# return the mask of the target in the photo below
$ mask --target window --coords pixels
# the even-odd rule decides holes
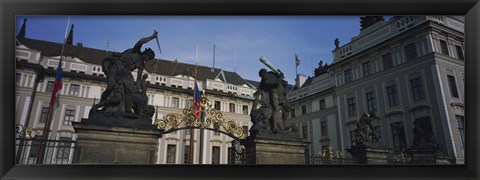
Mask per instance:
[[[295,109],[291,109],[291,118],[294,118],[296,113],[295,114]]]
[[[363,63],[363,75],[365,76],[369,75],[373,73],[372,63],[370,61],[368,62]]]
[[[16,85],[19,86],[20,86],[21,80],[21,75],[22,77],[21,73],[16,73]]]
[[[462,116],[456,115],[457,122],[458,126],[458,128],[460,135],[462,143],[462,147],[464,147],[464,136],[465,138],[464,129],[464,116]]]
[[[416,129],[417,127],[420,128],[422,130],[422,134],[428,139],[434,136],[430,117],[422,117],[424,118],[419,118],[415,119],[413,123],[414,125],[414,131],[418,129]],[[413,144],[417,144],[422,143],[418,141],[421,139],[414,138],[414,140]]]
[[[376,111],[376,109],[375,96],[373,91],[366,93],[367,106],[367,110],[370,112]]]
[[[307,114],[307,110],[306,105],[302,105],[304,106],[301,106],[301,110],[302,114],[303,115]]]
[[[227,152],[228,150],[227,154],[228,152],[227,159],[227,163],[230,164],[234,164],[235,154],[233,153],[235,153],[232,147],[228,147]]]
[[[322,121],[321,124],[321,135],[323,136],[327,136],[327,122],[326,121]]]
[[[351,146],[354,146],[356,143],[356,137],[355,130],[351,130],[353,131],[350,131],[350,134]]]
[[[420,77],[413,79],[410,80],[411,84],[412,92],[414,101],[418,101],[424,99],[425,97],[422,82]]]
[[[61,137],[59,140],[59,142],[56,157],[58,159],[69,159],[70,152],[71,146],[71,138]]]
[[[176,153],[176,145],[169,144],[167,147],[167,162],[165,163],[173,164],[175,163]]]
[[[243,114],[248,115],[248,106],[246,105],[244,105],[243,104],[242,109]]]
[[[403,124],[402,122],[398,122],[396,123],[392,123],[391,126],[393,142],[395,152],[400,152],[405,150],[406,149],[406,145],[404,129]]]
[[[194,101],[192,99],[188,99],[190,100],[187,100],[186,107],[184,108],[189,108],[193,106],[194,105]]]
[[[398,96],[397,92],[396,85],[391,85],[386,88],[387,92],[388,99],[389,105],[390,107],[395,106],[399,104]]]
[[[74,121],[75,115],[75,111],[74,107],[67,107],[67,109],[65,111],[64,121],[63,124],[66,125],[72,125],[72,123],[70,122]]]
[[[172,107],[180,108],[179,107],[179,98],[175,97],[172,97]]]
[[[220,132],[216,131],[215,131],[212,133],[216,136],[219,136],[220,134]]]
[[[220,164],[220,147],[218,146],[213,146],[212,149],[212,164]]]
[[[190,146],[189,145],[185,145],[184,154],[184,164],[188,164],[189,162],[189,156]]]
[[[41,112],[40,118],[39,121],[41,123],[45,123],[47,118],[47,116],[49,109],[48,107],[42,107]]]
[[[464,60],[464,56],[462,47],[457,45],[455,45],[456,51],[457,51],[457,55],[459,59]]]
[[[54,81],[48,81],[47,83],[46,92],[53,92],[54,85]]]
[[[416,43],[412,43],[410,44],[405,46],[404,48],[405,50],[406,60],[411,60],[417,57],[417,50],[415,44]]]
[[[454,76],[447,75],[450,88],[450,92],[452,97],[456,97],[457,98],[459,97],[456,85],[456,82]]]
[[[191,133],[191,129],[186,129],[185,134],[186,135],[190,135]]]
[[[307,125],[303,125],[302,128],[302,138],[305,139],[307,138],[308,130],[308,126]]]
[[[40,146],[40,141],[32,141],[31,144],[29,153],[28,157],[31,158],[35,158],[39,155],[37,155],[39,146]]]
[[[350,117],[353,116],[357,115],[356,114],[356,110],[355,101],[354,97],[347,99],[348,111]]]
[[[69,95],[78,96],[80,91],[80,85],[72,84],[71,84],[69,92]]]
[[[382,56],[383,64],[384,69],[388,69],[392,67],[393,67],[393,61],[392,54],[390,53],[386,53],[388,54],[385,54]]]
[[[377,137],[376,142],[381,142],[381,137],[382,139],[381,135],[382,135],[380,126],[375,126],[374,129],[375,134],[376,132]]]
[[[214,107],[215,109],[220,111],[221,107],[221,102],[219,101],[215,101],[214,103]]]
[[[326,109],[325,99],[323,99],[319,101],[319,104],[320,110]]]
[[[353,79],[353,77],[351,69],[348,69],[344,71],[345,77],[345,83],[351,82]]]
[[[235,113],[235,104],[233,103],[229,103],[229,112]]]
[[[446,41],[440,40],[440,42],[442,53],[443,54],[448,56],[449,55],[448,48]]]
[[[248,131],[249,133],[248,126],[242,126],[243,130],[245,136],[248,136]]]

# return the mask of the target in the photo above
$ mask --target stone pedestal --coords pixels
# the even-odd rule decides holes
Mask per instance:
[[[352,156],[355,159],[357,159],[359,164],[388,164],[388,155],[389,149],[384,147],[378,146],[368,146],[361,144],[362,145],[357,145],[353,146],[349,149],[346,149]]]
[[[438,152],[438,148],[434,145],[430,144],[423,144],[419,145],[415,145],[407,150],[405,152],[411,156],[410,164],[448,164],[455,164],[455,160],[451,157],[445,156]]]
[[[267,132],[262,134],[248,137],[244,142],[246,149],[246,163],[249,164],[305,164],[305,150],[310,143],[303,141],[299,138],[295,138],[289,135],[281,134],[272,134]]]
[[[413,164],[436,164],[436,159],[435,154],[436,156],[436,150],[432,149],[428,149],[412,148],[413,149],[409,149],[407,152],[411,157],[410,163]]]
[[[97,121],[86,119],[82,119],[82,122],[74,122],[73,125],[75,130],[78,135],[77,142],[73,162],[75,164],[154,164],[157,159],[158,138],[160,137],[160,133],[153,125],[147,124],[138,124],[132,123],[127,126],[126,124],[120,125],[116,125],[112,120],[109,124],[107,121]]]

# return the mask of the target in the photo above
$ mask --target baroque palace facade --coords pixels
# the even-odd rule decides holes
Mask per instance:
[[[98,102],[102,92],[106,87],[106,78],[103,73],[101,64],[103,59],[112,52],[84,47],[79,43],[73,45],[73,24],[64,51],[62,82],[63,86],[60,95],[60,105],[54,110],[49,140],[70,140],[75,141],[77,137],[71,122],[80,122],[83,118],[87,118],[92,105]],[[37,131],[42,134],[45,123],[54,82],[56,69],[59,62],[62,44],[33,39],[26,37],[25,21],[17,37],[16,54],[16,123]],[[170,113],[182,113],[182,108],[188,108],[193,105],[193,94],[195,65],[182,63],[177,60],[173,61],[159,59],[146,63],[147,85],[148,104],[154,106],[156,110],[152,123]],[[248,129],[251,125],[249,113],[251,109],[255,87],[236,73],[209,67],[197,66],[197,82],[200,91],[205,91],[211,107],[223,112],[224,118],[235,120],[248,134]],[[159,150],[157,156],[157,164],[187,164],[190,141],[190,130],[180,130],[169,134],[165,134],[159,140]],[[206,130],[204,137],[203,164],[226,164],[234,160],[228,155],[232,150],[232,138],[221,133]],[[63,150],[62,155],[52,155],[51,162],[71,163],[74,149]],[[32,147],[27,145],[19,162],[22,164],[35,162],[36,152]],[[195,146],[194,163],[198,165],[199,157],[199,130],[195,130],[194,139]],[[45,69],[45,77],[36,84],[36,76],[35,69],[39,67]],[[35,85],[36,89],[35,96],[32,103],[32,92]],[[59,154],[61,150],[55,149],[52,154]],[[61,162],[58,158],[62,158]]]
[[[419,121],[428,125],[443,155],[455,158],[457,164],[464,164],[464,104],[465,100],[464,85],[465,76],[464,69],[464,17],[428,16],[395,16],[386,21],[382,19],[375,22],[361,22],[362,28],[358,36],[354,37],[350,41],[340,46],[337,39],[333,52],[333,63],[329,66],[327,72],[308,79],[289,95],[293,108],[290,121],[298,124],[303,138],[312,142],[308,152],[312,155],[317,155],[330,146],[344,154],[348,154],[345,150],[354,145],[356,140],[354,135],[355,123],[364,112],[373,112],[381,118],[373,122],[374,131],[380,135],[379,140],[380,144],[390,149],[389,158],[392,162],[395,156],[405,151],[413,145],[414,137],[414,122]],[[298,79],[306,78],[299,75]]]
[[[286,122],[297,124],[301,138],[312,143],[306,151],[309,156],[322,155],[323,150],[328,151],[329,147],[345,156],[349,154],[346,150],[355,144],[354,128],[356,122],[364,112],[374,112],[381,118],[373,122],[375,132],[380,135],[378,140],[380,144],[390,149],[389,159],[393,160],[395,156],[412,146],[414,137],[413,129],[415,120],[429,124],[442,154],[455,158],[457,164],[464,164],[464,52],[464,17],[428,16],[395,16],[386,21],[363,22],[360,34],[341,46],[336,41],[332,65],[324,66],[325,70],[308,79],[298,74],[296,88],[287,95],[292,106],[290,117]],[[88,118],[88,112],[106,87],[106,79],[102,71],[101,62],[111,52],[84,47],[80,43],[72,45],[73,31],[71,31],[64,53],[63,76],[63,86],[60,98],[60,105],[54,113],[49,140],[76,140],[77,136],[70,122]],[[26,38],[25,22],[17,37],[16,56],[17,69],[16,76],[16,122],[41,133],[43,129],[62,44]],[[149,104],[156,107],[155,119],[159,119],[170,113],[177,113],[193,104],[194,65],[173,61],[159,59],[146,65],[148,88]],[[198,82],[200,90],[205,90],[212,108],[218,109],[229,119],[233,119],[247,131],[251,126],[249,113],[252,107],[253,97],[258,82],[246,80],[236,73],[216,68],[198,66]],[[183,164],[187,162],[190,137],[188,129],[165,135],[159,139],[158,164],[172,163]],[[205,142],[202,156],[205,164],[226,164],[233,161],[230,157],[232,138],[220,133],[205,131]],[[36,157],[27,146],[20,163],[28,163]],[[40,67],[45,70],[45,78],[35,84],[35,69]],[[198,163],[199,130],[195,130],[195,146],[194,162]],[[70,163],[73,157],[73,148],[63,157]],[[32,105],[32,93],[34,85],[37,85],[35,98]]]

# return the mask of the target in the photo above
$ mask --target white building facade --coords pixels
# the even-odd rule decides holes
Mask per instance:
[[[355,143],[354,131],[356,122],[364,112],[374,111],[381,118],[373,123],[375,131],[380,134],[379,143],[391,149],[389,156],[390,160],[396,155],[404,151],[413,145],[413,121],[418,120],[430,124],[433,133],[442,153],[455,158],[457,164],[464,164],[464,74],[464,22],[463,17],[429,16],[396,16],[386,21],[381,21],[361,30],[360,34],[344,45],[336,47],[333,51],[333,64],[329,67],[330,79],[334,83],[332,91],[324,91],[325,97],[333,97],[334,101],[331,105],[335,106],[335,115],[317,114],[313,116],[309,114],[291,119],[302,128],[304,122],[309,122],[310,139],[314,144],[320,141],[320,145],[313,145],[314,152],[321,151],[321,146],[328,144],[333,145],[335,150],[345,151]],[[310,95],[293,100],[294,109],[301,109],[307,104],[307,112],[317,110],[313,104],[317,104],[315,97],[321,94],[310,90],[329,83],[317,84],[312,83],[302,87],[291,93],[292,97],[302,92]],[[335,126],[328,128],[337,130],[335,138],[328,138],[337,142],[328,142],[322,141],[322,126],[318,126],[323,120],[331,116]],[[313,78],[313,82],[327,78],[320,76]]]
[[[62,66],[63,70],[62,78],[63,86],[60,95],[60,106],[54,111],[49,136],[49,140],[70,140],[75,141],[77,137],[71,122],[80,122],[83,118],[87,118],[92,105],[98,102],[103,91],[106,87],[106,78],[102,71],[101,60],[108,55],[106,51],[84,47],[80,44],[74,45],[66,45]],[[26,38],[25,36],[17,37],[16,56],[17,67],[16,72],[16,123],[42,134],[45,123],[55,76],[55,72],[59,62],[61,44]],[[193,97],[194,77],[191,72],[195,69],[195,65],[181,63],[177,61],[159,60],[149,63],[144,73],[148,74],[147,85],[148,104],[154,106],[156,110],[152,123],[170,113],[181,113],[183,108],[189,108],[193,103]],[[255,87],[235,73],[203,66],[198,66],[197,82],[200,91],[205,91],[212,107],[222,112],[225,118],[234,120],[247,131],[251,124],[249,113],[251,109]],[[183,130],[164,135],[159,140],[157,164],[182,164],[187,163],[190,140],[190,130]],[[204,140],[203,159],[203,164],[226,164],[232,161],[228,154],[231,150],[231,144],[232,138],[224,134],[205,130]],[[36,64],[43,66],[45,70],[45,78],[37,84],[36,95],[32,101],[32,95],[36,74],[30,66]],[[34,163],[35,153],[27,146],[19,164]],[[194,141],[195,146],[194,163],[198,164],[200,154],[198,154],[200,135],[199,130],[195,130]],[[52,156],[52,162],[57,161],[56,158],[63,158],[63,162],[72,163],[73,149],[62,156]],[[54,149],[54,154],[61,151]],[[26,118],[30,110],[30,118]],[[34,104],[29,110],[30,103]],[[134,71],[133,76],[137,77]]]

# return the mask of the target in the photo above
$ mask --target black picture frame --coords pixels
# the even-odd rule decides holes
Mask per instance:
[[[207,0],[200,1],[190,0],[142,0],[138,1],[133,0],[86,1],[76,0],[60,1],[42,0],[38,1],[24,0],[1,0],[0,5],[1,18],[0,79],[0,116],[0,179],[116,179],[120,178],[133,179],[246,179],[296,179],[300,178],[309,179],[355,179],[377,178],[382,179],[388,178],[397,179],[479,179],[480,146],[479,139],[479,114],[478,103],[480,99],[478,95],[479,74],[480,22],[480,3],[476,0],[363,0],[359,1],[349,0]],[[422,165],[391,165],[385,166],[363,165],[333,166],[297,165],[144,165],[137,166],[123,165],[15,165],[14,154],[14,128],[15,110],[13,105],[15,101],[15,84],[14,80],[15,68],[15,16],[28,15],[408,15],[465,15],[465,34],[466,60],[465,64],[466,80],[465,92],[467,96],[465,112],[466,116],[466,130],[465,165],[440,165],[436,166]]]

